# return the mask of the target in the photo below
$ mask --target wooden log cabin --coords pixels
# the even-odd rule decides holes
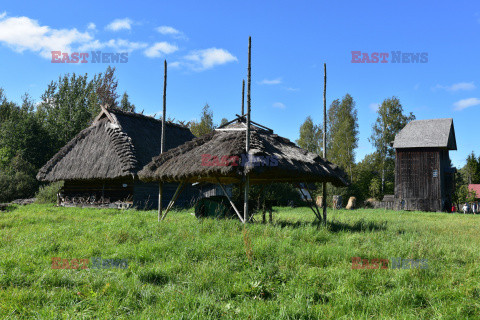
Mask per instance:
[[[140,114],[122,111],[114,108],[102,108],[101,113],[96,117],[91,126],[82,131],[58,152],[38,173],[37,179],[41,181],[64,181],[64,186],[59,196],[59,205],[107,206],[114,207],[119,204],[143,209],[158,208],[158,183],[146,183],[139,180],[136,173],[160,153],[161,143],[162,121]],[[165,139],[165,147],[167,151],[195,138],[188,128],[171,122],[166,122]],[[191,206],[197,198],[201,196],[198,188],[188,186],[176,203],[181,206]],[[167,206],[176,189],[177,184],[171,183],[164,185],[163,207]]]
[[[455,175],[456,169],[452,167],[449,155],[449,150],[457,150],[454,127],[452,118],[444,119],[416,120],[409,123],[397,134],[393,143],[396,152],[395,175],[395,192],[394,209],[399,210],[444,211],[450,211],[455,184]]]

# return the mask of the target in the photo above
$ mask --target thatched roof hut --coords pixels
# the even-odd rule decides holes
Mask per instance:
[[[186,182],[208,182],[215,183],[219,180],[222,184],[235,183],[240,183],[244,174],[248,173],[251,184],[257,184],[277,182],[330,182],[336,186],[344,186],[348,184],[345,174],[340,168],[317,155],[300,148],[287,139],[277,135],[271,130],[259,126],[251,125],[250,138],[250,156],[254,157],[249,163],[245,154],[246,140],[246,126],[245,121],[241,120],[214,131],[208,134],[185,143],[156,157],[139,172],[140,179],[144,181]]]
[[[161,121],[151,117],[136,113],[127,112],[116,109],[110,108],[103,110],[96,118],[91,126],[83,130],[66,145],[45,165],[39,171],[36,179],[44,181],[105,179],[114,179],[135,176],[140,169],[152,160],[152,158],[160,153]],[[166,150],[171,149],[194,138],[189,129],[175,123],[167,122],[166,139]]]
[[[96,117],[91,126],[83,130],[66,145],[38,172],[37,179],[41,181],[65,181],[64,193],[71,196],[96,194],[96,198],[107,197],[111,200],[121,200],[126,197],[133,198],[133,202],[145,201],[148,196],[151,206],[158,204],[158,184],[144,184],[138,180],[137,172],[153,159],[152,158],[160,153],[161,143],[162,122],[152,117],[137,113],[127,112],[114,108],[102,109],[101,113]],[[171,122],[166,122],[166,129],[165,148],[169,150],[190,140],[195,137],[188,128]],[[170,188],[175,191],[175,185]]]

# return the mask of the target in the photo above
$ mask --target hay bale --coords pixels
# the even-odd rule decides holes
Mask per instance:
[[[367,198],[369,199],[365,200],[364,204],[365,208],[374,208],[374,207],[376,200],[375,198]]]
[[[340,195],[334,195],[333,198],[333,208],[338,209],[340,209],[342,206],[342,196]]]
[[[317,196],[316,201],[316,205],[320,208],[324,207],[323,206],[323,197],[321,196]]]
[[[348,203],[346,207],[346,209],[350,210],[355,209],[356,203],[356,197],[350,197],[348,201]]]

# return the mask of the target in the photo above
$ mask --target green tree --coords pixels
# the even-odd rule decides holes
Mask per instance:
[[[381,183],[379,179],[377,178],[373,178],[370,183],[369,190],[371,198],[372,197],[378,200],[381,200],[381,192],[382,194],[381,187]]]
[[[119,96],[116,91],[118,85],[118,81],[115,76],[115,72],[116,68],[108,66],[106,70],[103,74],[101,73],[95,76],[93,81],[95,86],[96,93],[98,97],[100,105],[106,105],[110,107],[118,107],[117,98],[118,100]]]
[[[127,92],[124,92],[123,96],[122,97],[120,105],[120,109],[130,112],[135,112],[135,105],[130,102],[129,99]]]
[[[97,95],[94,81],[88,81],[88,75],[79,76],[74,73],[72,75],[67,74],[59,78],[57,82],[52,81],[45,92],[41,97],[42,101],[37,108],[37,115],[51,136],[53,142],[51,149],[56,151],[64,145],[83,129],[87,127],[91,122],[96,114],[100,113],[100,104]]]
[[[50,142],[48,133],[34,113],[34,103],[27,93],[23,97],[22,107],[5,101],[0,106],[0,114],[9,114],[0,123],[0,160],[4,167],[8,164],[15,155],[20,155],[26,161],[34,165],[34,167],[38,168],[45,163],[50,155],[48,149]],[[9,111],[6,113],[2,112],[5,106]]]
[[[220,127],[221,126],[227,123],[228,121],[228,119],[224,118],[222,118],[220,123]]]
[[[323,132],[320,126],[314,124],[312,119],[309,115],[304,122],[300,127],[300,136],[298,140],[296,140],[297,145],[302,148],[310,152],[315,153],[320,155],[322,152],[322,142]]]
[[[466,179],[467,184],[475,184],[480,182],[480,159],[476,158],[474,153],[472,150],[472,153],[468,156],[466,160],[466,164],[464,168],[465,179]]]
[[[197,137],[207,134],[213,131],[215,127],[214,128],[213,119],[213,111],[210,110],[210,106],[207,104],[202,108],[201,118],[200,122],[193,121],[189,123],[191,132]]]
[[[371,182],[374,178],[378,180],[380,177],[378,161],[378,156],[374,153],[365,156],[364,159],[355,165],[352,183],[357,189],[357,200],[359,204],[371,197],[370,188]]]
[[[333,101],[328,110],[328,134],[327,155],[329,160],[336,164],[349,173],[351,179],[353,175],[353,168],[355,165],[355,150],[358,145],[358,118],[354,99],[347,93],[343,98],[341,102],[338,99]]]
[[[408,122],[415,120],[415,116],[411,112],[409,115],[405,115],[399,99],[395,97],[392,97],[384,100],[379,108],[377,119],[373,126],[373,131],[369,140],[375,148],[381,168],[381,192],[384,193],[385,189],[385,181],[394,182],[394,162],[395,152],[390,143],[393,142],[396,135]]]

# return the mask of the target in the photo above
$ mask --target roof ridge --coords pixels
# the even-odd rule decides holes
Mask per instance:
[[[105,129],[112,142],[114,146],[114,150],[120,159],[122,166],[122,170],[126,173],[134,174],[132,172],[137,168],[138,161],[136,157],[136,152],[135,147],[130,136],[119,127],[115,126],[110,123],[105,123]]]
[[[161,119],[157,119],[151,116],[146,115],[139,113],[122,110],[118,108],[114,107],[108,107],[110,108],[106,109],[108,112],[120,114],[131,117],[134,117],[151,121],[163,123]],[[170,125],[183,129],[190,130],[187,126],[176,123],[167,120],[164,122],[168,125]]]

